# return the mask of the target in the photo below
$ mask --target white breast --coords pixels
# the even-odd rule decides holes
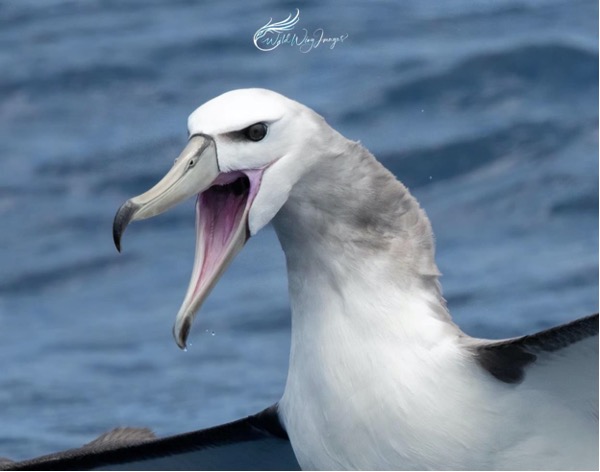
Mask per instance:
[[[592,469],[598,461],[591,454],[596,448],[592,421],[579,417],[540,391],[525,392],[518,386],[501,383],[491,377],[462,352],[457,342],[432,318],[430,329],[446,339],[436,343],[428,343],[410,336],[400,339],[379,323],[350,323],[351,313],[339,311],[336,301],[324,304],[321,312],[294,314],[294,338],[288,380],[279,410],[302,469],[337,470],[368,469],[372,470],[567,469],[585,467],[585,460]],[[418,300],[406,302],[407,309],[418,308]],[[589,429],[590,437],[582,437],[581,432]]]
[[[352,277],[353,269],[343,269],[344,261],[338,261],[338,270],[312,264],[295,264],[288,258],[292,312],[292,344],[287,384],[280,406],[281,415],[300,465],[305,469],[418,469],[564,469],[596,465],[592,419],[576,415],[545,391],[498,381],[478,365],[459,339],[463,335],[455,326],[434,315],[431,294],[419,290],[400,291],[377,276],[377,262],[362,267],[361,277]],[[581,432],[588,430],[590,437],[582,437]]]

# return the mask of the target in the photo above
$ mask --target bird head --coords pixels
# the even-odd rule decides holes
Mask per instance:
[[[324,119],[308,108],[273,91],[261,89],[243,89],[229,92],[212,99],[194,111],[188,119],[189,141],[166,175],[150,190],[125,202],[116,213],[112,233],[119,252],[122,234],[131,221],[145,219],[162,213],[188,198],[197,195],[196,214],[197,237],[192,275],[186,295],[176,318],[173,335],[179,347],[184,348],[195,315],[217,281],[247,240],[272,220],[288,199],[292,187],[312,166],[320,153],[315,150],[327,147],[329,133],[336,133],[329,126],[323,126]]]

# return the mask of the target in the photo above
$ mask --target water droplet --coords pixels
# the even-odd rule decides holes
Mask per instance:
[[[211,336],[215,336],[215,332],[213,331],[211,331]]]

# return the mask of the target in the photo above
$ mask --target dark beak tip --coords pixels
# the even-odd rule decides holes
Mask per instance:
[[[136,210],[138,209],[138,205],[134,204],[129,201],[127,201],[120,207],[115,216],[113,223],[113,240],[116,248],[119,253],[121,252],[121,238],[126,228],[132,219],[134,215]]]
[[[118,252],[121,253],[120,234],[116,231],[114,227],[113,228],[113,238],[114,244]]]
[[[187,341],[188,337],[191,327],[191,322],[189,319],[185,319],[183,324],[178,333],[176,325],[173,329],[173,333],[177,346],[182,350],[187,350]]]

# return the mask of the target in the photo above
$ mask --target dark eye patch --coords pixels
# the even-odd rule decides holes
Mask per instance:
[[[267,124],[261,122],[251,125],[244,129],[227,133],[226,132],[225,136],[234,141],[250,141],[257,142],[261,140],[266,136],[268,129]]]
[[[260,141],[266,136],[267,132],[267,125],[263,123],[257,123],[248,127],[243,131],[246,138],[252,141]]]

